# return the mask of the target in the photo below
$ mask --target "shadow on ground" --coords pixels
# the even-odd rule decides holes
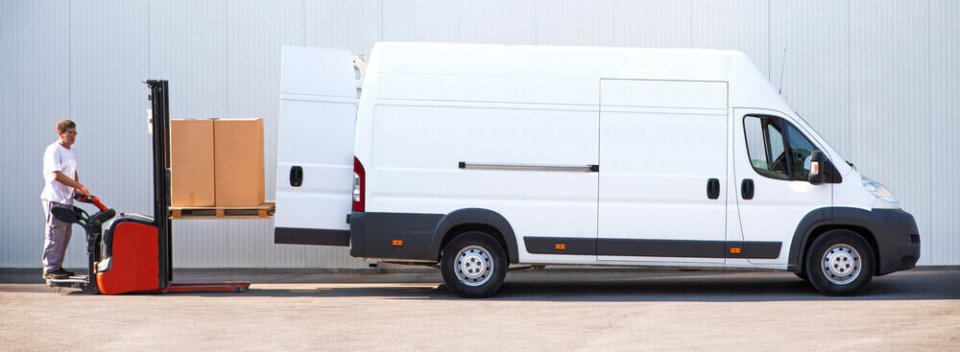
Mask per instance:
[[[747,301],[916,300],[960,299],[960,268],[934,270],[913,270],[875,278],[861,294],[847,297],[833,297],[821,295],[806,282],[789,273],[777,272],[687,272],[668,270],[612,270],[594,269],[578,270],[514,271],[508,274],[506,282],[498,294],[488,300],[505,301],[689,301],[724,302]],[[250,297],[287,297],[304,296],[327,297],[353,297],[372,296],[399,299],[421,299],[434,300],[461,299],[444,287],[438,271],[378,272],[308,272],[245,270],[186,270],[175,273],[175,281],[184,282],[247,280],[253,283],[250,292],[221,294],[214,293],[176,294],[203,297],[235,296]],[[0,271],[0,291],[34,291],[48,289],[31,271]],[[65,289],[61,293],[71,295],[83,295],[80,291]]]
[[[906,300],[929,300],[960,299],[960,269],[924,270],[908,271],[875,278],[860,295],[845,297],[834,297],[822,295],[806,282],[789,273],[777,272],[684,272],[664,270],[592,270],[513,271],[509,275],[499,294],[486,300],[499,301],[622,302],[637,301],[720,302]],[[213,272],[178,273],[177,282],[248,280],[254,283],[250,291],[243,293],[193,293],[175,294],[200,297],[378,297],[402,300],[457,300],[461,299],[445,287],[439,274],[435,271],[380,273],[261,273]],[[33,291],[49,289],[41,284],[0,284],[0,291]],[[67,295],[84,295],[77,290],[62,290]]]
[[[730,274],[681,275],[677,277],[632,278],[628,274],[620,273],[618,279],[598,280],[583,279],[582,275],[551,275],[536,280],[522,277],[508,279],[498,294],[487,300],[502,301],[560,301],[581,302],[585,301],[608,302],[640,301],[715,302],[802,301],[889,300],[927,300],[960,299],[960,271],[947,272],[927,272],[894,274],[876,279],[858,296],[834,297],[822,295],[806,282],[795,277],[791,274],[771,273],[743,275]],[[321,287],[310,290],[257,289],[248,293],[253,296],[302,296],[335,297],[375,296],[399,299],[419,299],[438,300],[461,299],[438,282],[435,286],[413,285],[405,286],[400,284],[383,287]]]

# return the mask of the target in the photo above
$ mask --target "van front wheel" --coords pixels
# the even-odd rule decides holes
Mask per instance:
[[[471,231],[459,235],[453,238],[444,248],[441,260],[441,270],[445,285],[462,297],[473,298],[487,297],[497,292],[503,282],[508,266],[504,249],[498,241],[488,234],[476,231]]]
[[[872,248],[868,242],[857,233],[849,230],[831,230],[818,237],[811,245],[806,257],[805,266],[805,272],[811,284],[822,293],[829,295],[844,295],[853,294],[863,289],[872,279],[875,267],[875,261]]]

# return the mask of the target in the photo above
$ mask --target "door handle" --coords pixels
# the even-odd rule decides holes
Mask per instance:
[[[742,180],[741,187],[741,194],[743,199],[748,200],[752,199],[754,196],[754,183],[752,179],[747,178]]]
[[[290,185],[294,187],[298,187],[302,185],[303,174],[303,170],[301,166],[292,166],[290,170],[289,179]]]
[[[715,178],[710,178],[707,183],[707,197],[710,199],[715,199],[719,198],[720,190],[720,185],[719,180]]]

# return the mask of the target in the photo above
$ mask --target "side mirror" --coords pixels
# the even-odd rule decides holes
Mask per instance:
[[[58,207],[53,207],[52,210],[53,216],[59,221],[72,224],[80,222],[80,216],[77,211],[72,208]]]
[[[808,179],[811,184],[818,185],[825,183],[840,183],[840,178],[838,172],[826,155],[826,154],[819,150],[814,150],[810,156],[810,171]]]

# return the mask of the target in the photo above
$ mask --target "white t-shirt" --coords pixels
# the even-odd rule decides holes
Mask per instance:
[[[56,181],[54,172],[59,171],[69,178],[75,178],[77,167],[76,155],[74,150],[63,147],[58,140],[47,147],[44,153],[43,160],[43,172],[45,181],[45,185],[41,195],[41,199],[48,201],[71,205],[73,204],[73,188]]]

